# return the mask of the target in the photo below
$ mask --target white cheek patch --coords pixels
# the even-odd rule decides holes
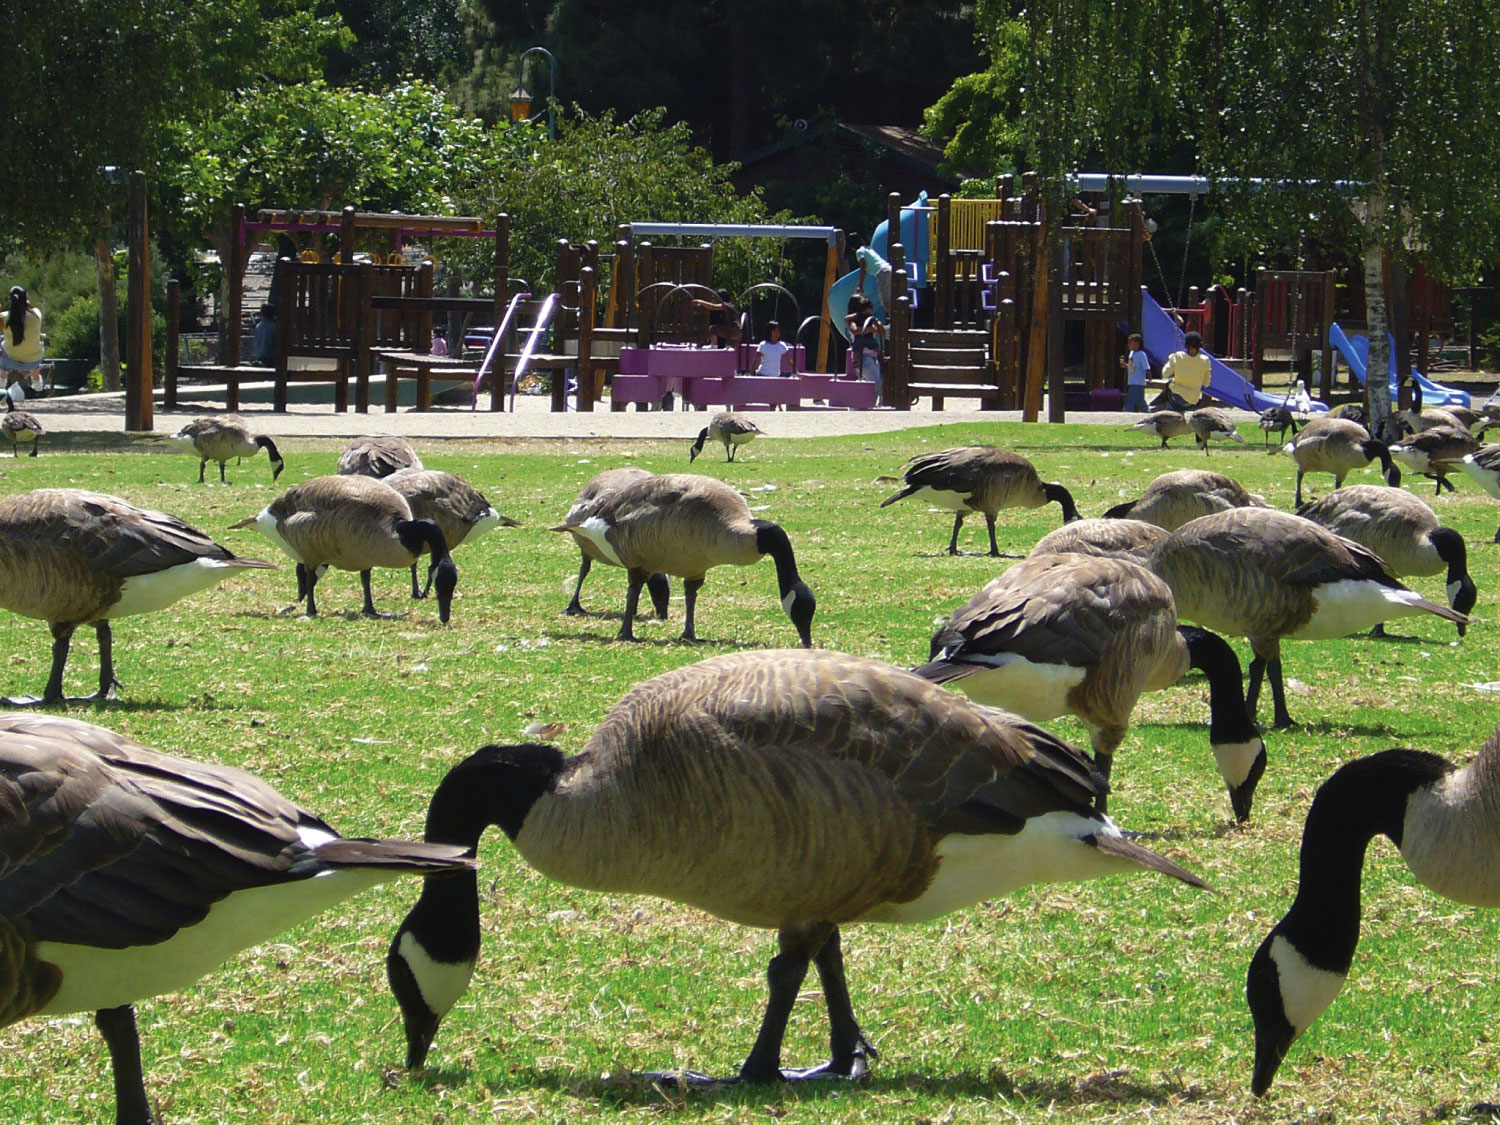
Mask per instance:
[[[1226,784],[1232,788],[1237,788],[1246,781],[1255,761],[1264,750],[1264,743],[1259,737],[1245,742],[1216,743],[1211,746],[1218,770]]]
[[[797,594],[795,590],[786,594],[781,600],[781,605],[785,613],[790,617]]]
[[[1450,607],[1462,587],[1461,582],[1451,582],[1446,584],[1445,588]]]
[[[475,966],[474,962],[467,960],[455,963],[440,962],[430,957],[409,931],[402,934],[397,950],[410,969],[425,1002],[433,1013],[442,1016],[451,1010],[467,989]]]
[[[1270,951],[1271,958],[1277,968],[1284,1014],[1298,1035],[1302,1034],[1333,1001],[1345,982],[1344,975],[1313,967],[1284,936],[1278,934],[1273,940]]]

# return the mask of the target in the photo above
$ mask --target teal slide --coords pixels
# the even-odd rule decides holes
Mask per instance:
[[[921,209],[927,205],[927,194],[924,190],[911,205],[901,208],[899,244],[903,247],[907,265],[909,286],[919,289],[926,288],[926,272],[930,254],[929,243],[929,213]],[[845,322],[849,298],[854,292],[859,280],[859,270],[857,269],[836,280],[829,290],[826,313],[836,330],[848,340],[849,335]],[[868,244],[875,253],[888,260],[890,240],[887,220],[876,228]],[[888,323],[889,315],[882,302],[874,278],[867,275],[863,292],[873,302],[875,315]]]
[[[1366,336],[1348,337],[1337,323],[1330,325],[1329,344],[1338,352],[1362,386],[1367,381],[1369,342]],[[1471,398],[1467,392],[1430,381],[1414,368],[1411,373],[1412,379],[1421,390],[1421,397],[1423,406],[1461,406],[1467,408],[1471,406]],[[1390,394],[1394,397],[1397,392],[1394,342],[1392,338],[1389,359]]]

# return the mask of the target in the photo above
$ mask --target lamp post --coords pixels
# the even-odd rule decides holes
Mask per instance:
[[[555,58],[545,47],[533,46],[523,52],[518,62],[517,77],[518,87],[510,96],[511,121],[526,120],[530,118],[532,99],[524,84],[524,72],[527,57],[534,53],[539,53],[545,56],[549,65],[549,87],[547,109],[548,137],[555,140],[555,102],[557,66]]]

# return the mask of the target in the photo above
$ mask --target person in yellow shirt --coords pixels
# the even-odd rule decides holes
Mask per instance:
[[[40,370],[43,358],[42,327],[42,314],[29,301],[24,287],[18,285],[10,289],[9,309],[0,312],[0,368],[6,387],[14,380],[28,381],[32,389],[40,389]]]
[[[1153,409],[1190,410],[1199,406],[1203,390],[1211,379],[1211,366],[1209,358],[1202,350],[1201,335],[1195,330],[1184,335],[1184,350],[1172,353],[1162,366],[1162,375],[1168,382],[1168,387],[1152,404]]]

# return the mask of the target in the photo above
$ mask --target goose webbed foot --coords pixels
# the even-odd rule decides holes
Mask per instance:
[[[1384,638],[1388,636],[1384,628],[1383,623],[1376,623],[1368,635],[1372,638]]]
[[[808,1068],[782,1068],[781,1077],[786,1082],[831,1080],[859,1080],[867,1074],[869,1062],[878,1060],[879,1054],[873,1045],[860,1033],[856,1044],[846,1055],[834,1058],[819,1066]]]
[[[637,1077],[666,1088],[686,1088],[704,1090],[726,1089],[740,1082],[739,1076],[718,1078],[695,1071],[687,1070],[678,1071],[651,1071],[638,1073]]]
[[[581,606],[582,605],[574,598],[562,612],[564,616],[590,616],[589,612]]]
[[[404,614],[393,612],[384,612],[376,610],[373,607],[362,609],[360,615],[365,618],[377,620],[392,620],[403,618]]]
[[[53,705],[64,701],[64,697],[60,695],[50,699],[44,696],[23,695],[11,697],[0,697],[0,705],[16,708],[28,708]]]

